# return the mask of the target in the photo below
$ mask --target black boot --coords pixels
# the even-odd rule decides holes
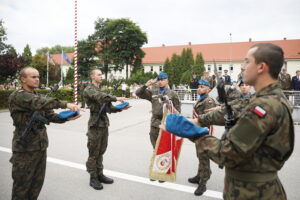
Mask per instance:
[[[101,183],[97,178],[93,177],[91,177],[90,180],[90,186],[97,190],[99,190],[103,189],[103,185]]]
[[[200,183],[194,193],[196,196],[201,196],[207,189],[205,184]]]
[[[166,181],[159,180],[159,183],[164,183]]]
[[[193,178],[188,178],[188,182],[195,184],[199,184],[200,180],[200,177],[196,175],[197,176],[191,177]]]
[[[108,184],[112,184],[114,181],[114,180],[110,178],[105,176],[104,174],[100,174],[98,177],[98,180],[102,183]]]

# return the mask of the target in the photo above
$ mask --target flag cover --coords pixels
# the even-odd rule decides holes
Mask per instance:
[[[176,181],[176,169],[183,140],[183,138],[178,137],[175,135],[161,129],[160,130],[159,135],[157,140],[155,149],[153,155],[151,159],[150,172],[150,179],[156,180],[167,181],[173,182]],[[177,112],[173,105],[171,101],[169,101],[168,105],[164,105],[164,112],[162,122],[164,124],[166,117],[169,113],[177,113]]]

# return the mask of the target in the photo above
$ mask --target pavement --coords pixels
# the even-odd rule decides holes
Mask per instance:
[[[196,185],[188,183],[187,179],[195,175],[198,167],[198,162],[195,151],[195,145],[187,139],[184,140],[178,166],[177,179],[175,183],[161,183],[149,181],[149,170],[150,160],[153,152],[149,137],[151,111],[151,107],[150,103],[144,100],[137,100],[133,99],[128,101],[133,107],[123,112],[109,115],[111,124],[109,128],[109,141],[108,148],[104,156],[104,162],[105,174],[114,179],[115,183],[111,185],[105,185],[103,190],[97,191],[89,186],[89,175],[85,169],[85,164],[88,155],[86,134],[89,111],[81,112],[82,117],[74,121],[71,121],[64,124],[51,124],[47,126],[49,141],[47,168],[45,180],[39,199],[52,200],[63,200],[67,199],[78,200],[82,199],[89,200],[95,199],[120,200],[128,199],[133,200],[164,200],[168,199],[177,200],[202,199],[206,200],[217,199],[222,199],[222,195],[224,174],[224,170],[219,169],[215,163],[211,162],[212,175],[207,185],[208,190],[202,197],[197,197],[193,195]],[[6,200],[11,198],[12,181],[11,174],[11,165],[9,162],[11,155],[11,142],[14,128],[8,111],[2,109],[0,116],[0,199]],[[295,148],[291,157],[280,171],[279,176],[289,199],[294,200],[299,199],[300,193],[299,189],[300,181],[297,174],[300,167],[299,153],[300,151],[298,134],[300,134],[300,126],[295,125]],[[216,137],[221,137],[225,127],[215,126],[215,133]]]

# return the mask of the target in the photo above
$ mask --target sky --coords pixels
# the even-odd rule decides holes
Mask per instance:
[[[78,6],[78,40],[85,39],[90,35],[94,33],[94,22],[99,18],[128,18],[138,25],[147,34],[148,42],[145,47],[161,46],[163,43],[167,46],[176,45],[184,45],[190,43],[195,44],[214,43],[239,42],[248,41],[250,37],[254,41],[281,40],[285,37],[288,39],[300,39],[300,0],[265,0],[77,0]],[[74,0],[0,0],[0,17],[4,22],[7,34],[7,39],[6,43],[10,44],[16,48],[17,52],[21,54],[26,44],[28,44],[34,54],[36,50],[42,47],[51,47],[56,45],[69,46],[74,46]]]

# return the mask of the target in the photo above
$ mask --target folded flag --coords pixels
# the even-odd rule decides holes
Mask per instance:
[[[166,123],[165,123],[167,131],[168,131],[176,135],[181,137],[190,138],[199,137],[205,135],[209,133],[209,131],[207,128],[203,128],[199,126],[194,125],[194,124],[184,117],[177,114],[169,114],[166,119]]]
[[[119,104],[115,106],[113,106],[117,109],[123,109],[127,107],[128,105],[129,107],[129,103],[128,102],[124,102],[124,103]]]
[[[57,118],[63,119],[67,119],[71,117],[77,116],[79,114],[78,110],[77,112],[74,112],[70,110],[68,110],[60,112],[57,116],[59,117]]]

